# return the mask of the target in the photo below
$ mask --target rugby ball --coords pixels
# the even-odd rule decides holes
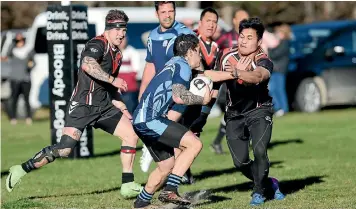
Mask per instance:
[[[208,77],[204,76],[197,76],[199,77],[195,77],[190,83],[190,87],[189,91],[195,95],[202,96],[200,97],[204,97],[206,90],[206,86],[208,85],[210,90],[212,90],[213,86],[213,83]]]

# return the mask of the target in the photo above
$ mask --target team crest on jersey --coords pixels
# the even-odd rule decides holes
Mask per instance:
[[[94,48],[90,48],[90,51],[94,53],[98,52],[98,50]]]
[[[163,47],[166,47],[168,44],[168,40],[165,40],[163,43]]]

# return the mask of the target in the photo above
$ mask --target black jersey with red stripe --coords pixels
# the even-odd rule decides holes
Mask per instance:
[[[85,71],[80,68],[78,72],[78,81],[76,86],[72,94],[71,100],[81,103],[97,106],[103,106],[111,102],[111,98],[116,94],[118,89],[109,83],[98,80],[89,75]],[[84,49],[81,54],[81,63],[82,63],[83,58],[87,56],[96,59],[100,65],[103,71],[117,78],[122,61],[122,55],[121,51],[117,48],[111,47],[103,34],[94,38],[87,42]]]
[[[203,38],[196,29],[194,32],[195,32],[199,39],[199,41],[201,56],[204,69],[205,70],[209,70],[214,69],[217,56],[219,49],[218,45],[213,41],[208,41]]]
[[[228,110],[231,110],[241,114],[251,110],[262,105],[268,106],[272,105],[272,99],[269,95],[268,86],[269,79],[266,80],[256,85],[252,84],[246,85],[242,80],[239,79],[235,80],[229,80],[225,82],[227,86],[227,90],[226,101]],[[240,58],[237,47],[233,48],[229,48],[225,49],[220,53],[217,61],[215,70],[221,71],[225,71],[225,65],[228,61],[233,65],[237,63]],[[260,47],[251,64],[250,69],[251,71],[259,66],[263,67],[272,73],[273,69],[273,64],[264,51]]]

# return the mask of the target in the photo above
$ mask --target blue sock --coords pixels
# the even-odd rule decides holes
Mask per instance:
[[[150,202],[153,196],[153,194],[148,193],[145,189],[145,187],[139,195],[138,198],[146,202]]]
[[[168,178],[168,180],[166,186],[164,190],[167,191],[173,191],[177,192],[177,190],[180,184],[181,184],[182,179],[183,178],[174,174],[170,174]]]

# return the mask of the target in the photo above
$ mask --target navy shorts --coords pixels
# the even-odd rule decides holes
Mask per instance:
[[[170,120],[164,117],[159,117],[149,121],[136,124],[133,125],[134,129],[136,133],[146,146],[150,152],[155,162],[159,162],[167,159],[174,156],[174,148],[179,148],[182,137],[189,131],[187,128],[180,124]]]

